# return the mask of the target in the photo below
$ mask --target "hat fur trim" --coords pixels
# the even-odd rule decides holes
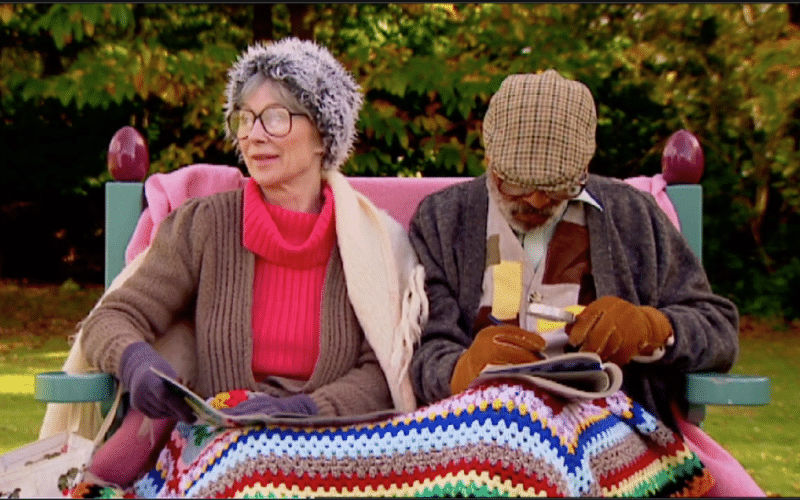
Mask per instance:
[[[289,37],[276,42],[257,43],[248,47],[230,69],[226,88],[225,121],[226,136],[234,145],[239,153],[240,160],[243,160],[238,139],[229,128],[228,119],[245,82],[257,72],[269,78],[283,83],[302,105],[312,112],[311,118],[320,133],[325,151],[323,155],[323,169],[340,169],[352,152],[357,135],[356,125],[363,100],[360,87],[346,69],[332,55],[328,50],[312,41]]]

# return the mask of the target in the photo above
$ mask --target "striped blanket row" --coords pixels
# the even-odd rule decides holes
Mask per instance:
[[[156,466],[126,491],[78,486],[72,497],[91,496],[241,498],[436,496],[510,496],[592,496],[596,497],[701,496],[713,485],[713,478],[681,438],[622,393],[591,401],[566,401],[519,381],[497,379],[472,388],[460,394],[405,415],[340,427],[257,426],[228,429],[179,423],[158,458]]]

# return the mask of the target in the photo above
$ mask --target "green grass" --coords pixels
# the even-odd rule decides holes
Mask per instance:
[[[734,370],[735,373],[768,376],[771,383],[771,402],[768,406],[745,407],[709,407],[703,429],[736,457],[768,495],[800,497],[800,427],[797,422],[800,406],[797,395],[800,353],[800,337],[788,332],[784,335],[778,334],[769,338],[743,338],[740,358]]]
[[[60,370],[67,355],[69,347],[66,340],[53,338],[40,344],[35,348],[25,344],[24,339],[1,344],[0,346],[0,392],[2,399],[0,406],[0,453],[1,453],[38,439],[39,428],[45,412],[46,404],[33,399],[35,374],[47,371]]]
[[[60,370],[69,350],[68,337],[75,332],[76,325],[90,310],[102,292],[102,286],[82,288],[70,280],[59,286],[46,285],[39,286],[9,281],[0,281],[0,398],[0,453],[38,439],[39,428],[45,412],[46,404],[33,399],[33,386],[35,373]]]
[[[800,329],[796,326],[785,332],[771,332],[769,327],[756,321],[757,327],[754,334],[752,324],[743,335],[740,358],[735,368],[734,373],[769,376],[772,386],[772,401],[768,406],[750,407],[709,407],[704,429],[739,460],[769,496],[800,497],[800,427],[796,423],[796,415],[800,414],[800,402],[797,397],[800,350]],[[99,289],[83,290],[71,285],[47,290],[0,283],[0,402],[0,454],[36,440],[46,405],[33,399],[33,378],[36,373],[61,369],[69,348],[67,339],[77,322],[89,311],[99,295]]]

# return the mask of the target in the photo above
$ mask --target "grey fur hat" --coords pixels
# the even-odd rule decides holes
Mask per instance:
[[[311,118],[321,136],[325,150],[322,161],[323,169],[339,169],[350,156],[357,135],[356,125],[363,100],[360,87],[349,73],[332,55],[327,49],[311,41],[289,37],[276,42],[257,43],[248,47],[229,70],[226,90],[225,119],[226,136],[234,145],[241,156],[238,140],[229,128],[228,119],[246,81],[258,72],[271,79],[282,82],[301,104],[312,113]]]

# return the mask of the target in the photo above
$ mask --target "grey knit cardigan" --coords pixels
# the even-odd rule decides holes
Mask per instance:
[[[624,391],[672,428],[676,427],[669,402],[678,397],[684,386],[684,373],[699,371],[728,371],[735,361],[738,350],[738,311],[732,302],[713,293],[700,261],[651,196],[618,180],[590,174],[586,189],[604,209],[585,205],[593,279],[597,296],[614,295],[636,304],[656,307],[668,317],[674,329],[675,343],[660,360],[650,363],[631,363],[624,367]],[[422,201],[410,224],[410,239],[426,272],[425,282],[429,301],[429,319],[423,330],[421,344],[412,358],[411,374],[415,392],[422,405],[450,396],[449,381],[456,361],[477,333],[470,330],[479,306],[486,258],[486,225],[488,194],[483,176],[430,195]]]

